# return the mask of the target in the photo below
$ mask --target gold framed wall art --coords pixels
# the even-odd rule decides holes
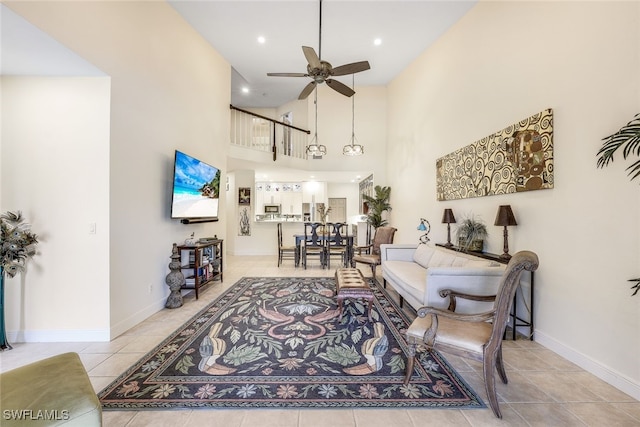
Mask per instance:
[[[504,129],[436,160],[437,186],[437,200],[442,201],[554,188],[553,142],[553,109],[547,109],[539,113],[509,126]]]

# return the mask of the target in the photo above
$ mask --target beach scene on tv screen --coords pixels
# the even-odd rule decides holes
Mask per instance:
[[[173,193],[172,217],[179,218],[218,217],[220,179],[220,171],[216,168],[180,152],[176,152]]]

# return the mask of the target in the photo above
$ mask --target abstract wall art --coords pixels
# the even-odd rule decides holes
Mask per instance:
[[[437,197],[439,201],[451,200],[554,188],[553,141],[553,109],[547,109],[539,113],[509,126],[504,129],[436,160],[437,182]]]

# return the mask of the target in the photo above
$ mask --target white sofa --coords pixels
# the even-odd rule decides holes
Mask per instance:
[[[439,294],[440,289],[448,289],[480,295],[495,295],[505,268],[504,264],[436,246],[403,244],[382,244],[381,249],[381,267],[385,285],[389,283],[401,297],[416,309],[426,305],[446,309],[449,304],[449,298],[442,298]],[[457,298],[456,313],[477,313],[491,309],[493,303],[466,300]]]

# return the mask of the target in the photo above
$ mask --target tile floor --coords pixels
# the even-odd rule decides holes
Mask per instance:
[[[182,427],[201,426],[249,427],[258,426],[299,426],[303,427],[326,426],[338,427],[345,426],[387,427],[398,426],[558,426],[640,426],[640,402],[623,393],[535,342],[524,340],[504,342],[504,355],[509,381],[508,386],[497,381],[502,420],[496,419],[490,409],[458,410],[411,409],[263,410],[241,410],[107,411],[103,413],[104,426],[160,426]],[[275,256],[248,257],[227,256],[223,284],[212,284],[204,289],[197,302],[192,295],[186,296],[184,306],[178,309],[161,311],[112,341],[104,343],[44,343],[14,344],[14,350],[0,353],[0,371],[5,371],[53,355],[69,351],[79,352],[96,391],[100,390],[203,307],[242,277],[271,276],[333,276],[333,271],[323,269],[311,262],[307,270],[293,267],[290,260],[278,269]],[[452,365],[486,402],[480,364],[449,356]],[[360,266],[364,274],[370,274],[368,267]]]

